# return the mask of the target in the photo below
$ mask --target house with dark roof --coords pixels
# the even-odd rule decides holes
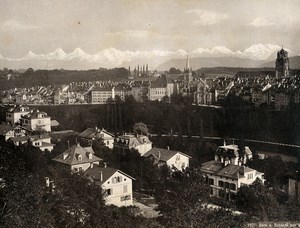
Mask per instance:
[[[132,189],[132,181],[136,179],[117,169],[106,166],[102,167],[98,165],[94,165],[94,166],[85,170],[84,175],[90,180],[100,186],[105,190],[105,196],[106,204],[110,205],[114,205],[119,207],[124,206],[133,206]]]
[[[26,132],[21,126],[13,125],[3,123],[1,124],[0,125],[0,136],[2,136],[5,140],[6,142],[9,139],[13,137],[19,136],[23,136],[27,133]]]
[[[65,167],[75,172],[82,171],[84,171],[88,169],[93,167],[95,165],[99,165],[99,162],[103,160],[102,159],[94,155],[94,151],[93,151],[92,147],[81,147],[79,143],[77,143],[68,149],[64,152],[53,159],[52,160],[56,162],[63,167]]]
[[[175,90],[175,84],[169,79],[167,75],[161,75],[163,76],[159,76],[155,81],[151,82],[149,89],[149,95],[148,93],[149,100],[156,100],[161,101],[164,96],[172,97],[171,96]]]
[[[37,110],[33,110],[21,117],[21,122],[22,126],[27,127],[29,131],[42,131],[51,132],[51,117],[45,112],[44,112]]]
[[[253,155],[252,156],[252,152],[248,146],[245,146],[243,152],[239,149],[238,145],[233,144],[229,145],[226,145],[225,141],[224,144],[224,145],[218,147],[215,153],[215,160],[230,164],[237,165],[242,165],[246,164],[247,160],[252,159]]]
[[[33,135],[24,135],[12,137],[8,140],[11,142],[16,146],[19,146],[23,144],[27,143],[35,147],[38,147],[40,150],[45,151],[47,151],[46,150],[50,152],[52,151],[55,144],[52,144],[51,141],[51,137],[50,135],[46,133],[47,134]]]
[[[20,105],[18,105],[8,109],[8,111],[6,113],[6,123],[14,124],[19,123],[21,123],[21,117],[24,115],[28,114],[30,111],[30,109],[28,107]]]
[[[111,133],[102,128],[103,129],[100,129],[97,127],[93,128],[88,128],[86,129],[78,135],[81,139],[83,142],[83,143],[91,145],[94,140],[96,140],[103,143],[103,144],[111,149],[113,148],[114,139],[114,135]]]
[[[149,151],[152,147],[152,143],[147,136],[142,135],[138,135],[126,134],[124,135],[118,136],[114,141],[114,147],[124,149],[135,149],[142,155]]]
[[[241,186],[246,185],[251,185],[254,181],[258,179],[264,182],[264,174],[248,167],[244,166],[245,159],[238,151],[236,145],[225,145],[218,148],[215,154],[215,160],[207,162],[202,164],[201,169],[202,172],[210,186],[210,192],[211,196],[222,199],[227,200],[234,200],[236,196],[238,190]],[[245,154],[249,154],[250,148],[249,151],[245,151]]]
[[[166,165],[171,168],[175,168],[179,170],[182,170],[189,166],[189,162],[190,156],[179,151],[177,151],[166,149],[153,147],[153,148],[144,154],[143,153],[143,157],[145,157],[151,159],[155,165],[161,166]]]
[[[34,135],[30,135],[29,138],[30,143],[34,146],[39,148],[40,150],[45,151],[47,151],[46,150],[50,152],[52,151],[55,144],[52,144],[51,141],[51,137],[50,135],[46,133],[47,134]]]

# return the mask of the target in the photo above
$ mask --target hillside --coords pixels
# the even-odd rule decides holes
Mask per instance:
[[[241,58],[233,57],[201,57],[197,58],[191,58],[190,61],[190,65],[193,69],[197,69],[205,67],[247,67],[251,68],[253,67],[257,67],[263,64],[264,64],[265,61],[261,60],[254,60]],[[183,69],[186,63],[186,59],[172,59],[165,62],[157,67],[157,70],[161,71],[168,70],[172,67],[178,68],[179,69]]]
[[[300,56],[292,56],[294,57],[290,57],[289,60],[289,64],[291,69],[300,69]],[[260,67],[273,67],[274,69],[275,65],[275,60],[271,61],[269,61],[260,65]]]

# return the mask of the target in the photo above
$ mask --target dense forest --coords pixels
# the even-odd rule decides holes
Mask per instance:
[[[97,70],[78,71],[74,70],[56,70],[38,70],[34,71],[31,67],[23,73],[17,75],[9,80],[5,77],[0,77],[0,89],[3,90],[14,88],[29,88],[35,86],[46,86],[53,85],[68,84],[71,82],[83,82],[103,80],[121,80],[127,77],[128,73],[127,69],[123,68],[117,68],[109,69],[101,68]]]

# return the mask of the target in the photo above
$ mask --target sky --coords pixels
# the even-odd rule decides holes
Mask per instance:
[[[294,0],[189,0],[79,0],[0,0],[0,57],[9,60],[16,60],[20,61],[27,58],[61,58],[65,60],[72,58],[72,54],[93,61],[109,61],[117,65],[121,62],[141,57],[154,58],[158,56],[164,56],[183,55],[187,53],[202,55],[232,55],[260,59],[265,59],[282,45],[295,55],[300,54],[300,44],[298,40],[300,36],[300,1]]]

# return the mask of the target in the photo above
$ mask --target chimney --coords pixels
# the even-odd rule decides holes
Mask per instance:
[[[226,142],[224,138],[224,140],[223,145],[226,146]]]
[[[78,142],[76,142],[76,146],[79,147],[80,147],[80,143]],[[77,141],[77,140],[76,139],[76,141]]]
[[[158,153],[158,157],[160,161],[161,156],[161,152],[159,150]]]
[[[68,148],[70,148],[69,140],[67,140]]]
[[[107,163],[105,162],[103,162],[104,168],[107,168]]]
[[[100,181],[103,181],[103,174],[101,170],[100,173]]]
[[[167,150],[170,150],[169,146],[167,146]]]

